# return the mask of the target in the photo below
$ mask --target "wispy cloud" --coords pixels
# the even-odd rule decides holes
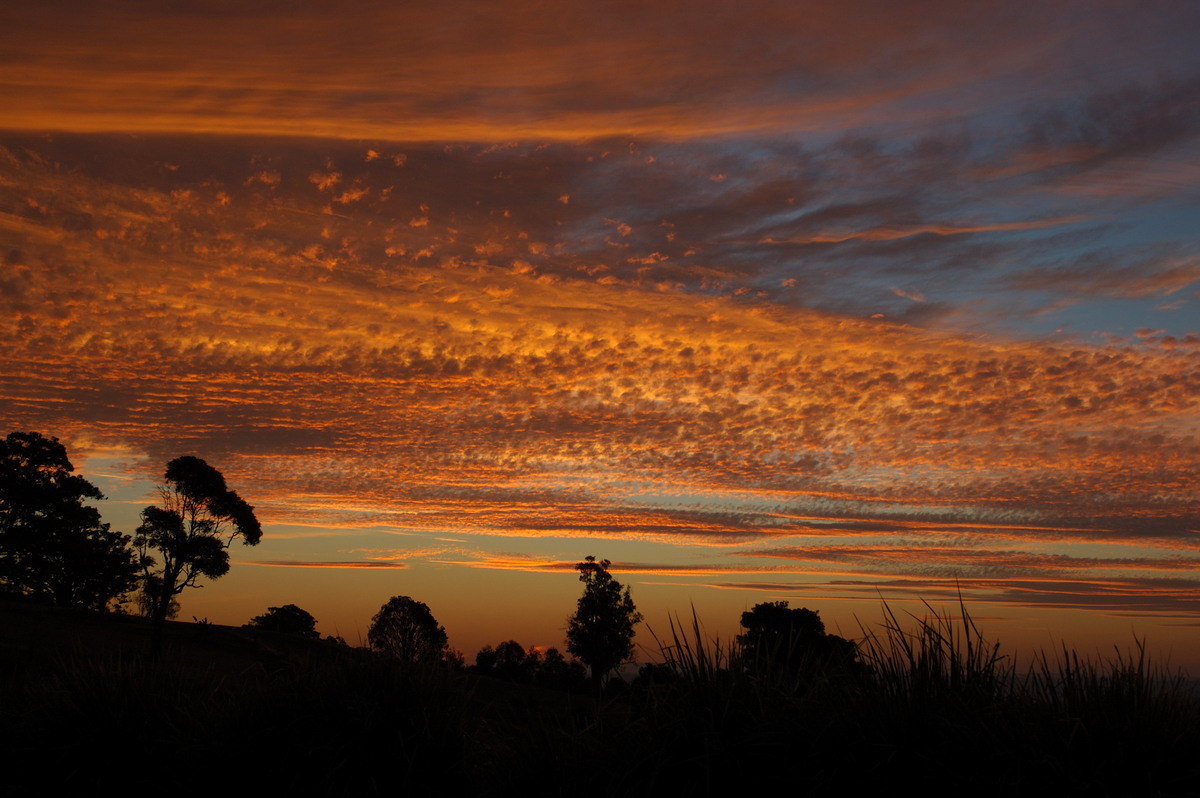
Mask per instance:
[[[252,561],[243,564],[255,566],[278,567],[287,568],[352,569],[369,568],[400,569],[407,568],[406,564],[398,563],[371,561],[331,561],[327,562],[317,561]]]

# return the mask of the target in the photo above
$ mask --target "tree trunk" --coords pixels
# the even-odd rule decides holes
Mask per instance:
[[[170,605],[174,594],[175,578],[172,574],[169,580],[165,574],[159,586],[159,592],[154,601],[154,610],[152,618],[151,657],[157,659],[161,653],[166,621],[170,610]]]

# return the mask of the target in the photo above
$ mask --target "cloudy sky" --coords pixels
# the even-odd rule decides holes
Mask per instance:
[[[271,605],[296,602],[353,643],[392,594],[425,600],[468,658],[485,642],[559,645],[579,587],[570,567],[588,553],[610,560],[656,631],[694,606],[722,637],[754,602],[782,599],[813,608],[848,635],[878,618],[878,600],[946,602],[959,589],[1000,641],[1127,643],[1131,631],[1200,663],[1200,211],[1200,7],[1190,0],[1005,2],[449,2],[440,4],[47,2],[0,8],[0,422],[62,438],[79,469],[105,490],[104,518],[131,532],[169,458],[195,453],[219,468],[265,522],[262,545],[237,549],[231,575],[185,597],[183,615],[239,624]]]

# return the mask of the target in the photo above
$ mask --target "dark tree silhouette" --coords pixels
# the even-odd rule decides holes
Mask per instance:
[[[136,596],[136,604],[141,615],[145,617],[153,617],[161,594],[161,579],[157,575],[151,574],[142,578]],[[168,600],[169,605],[166,612],[166,619],[175,619],[181,608],[178,599],[174,596],[170,596]]]
[[[251,506],[228,488],[220,472],[197,457],[185,456],[169,461],[159,490],[161,505],[146,507],[142,513],[142,523],[136,531],[134,542],[140,553],[152,618],[155,623],[154,648],[160,648],[162,630],[169,613],[172,600],[187,587],[197,587],[200,577],[216,579],[229,571],[228,547],[240,536],[245,545],[256,545],[261,538],[261,528]],[[161,564],[151,553],[161,556]]]
[[[469,669],[474,673],[519,683],[558,688],[576,688],[587,685],[586,671],[579,662],[566,660],[556,648],[548,648],[544,652],[534,648],[526,649],[514,640],[508,640],[496,646],[486,645],[476,654],[475,664]]]
[[[526,651],[522,645],[514,640],[508,640],[495,647],[488,645],[483,647],[476,655],[473,671],[484,675],[488,675],[514,682],[531,683],[540,663],[540,656],[535,649]]]
[[[852,667],[857,657],[857,648],[854,643],[836,635],[827,634],[818,612],[804,608],[790,609],[787,600],[757,604],[751,610],[742,614],[740,624],[746,631],[738,636],[737,641],[750,668],[763,669],[778,667],[793,670],[803,667],[827,668],[832,667]]]
[[[321,637],[316,629],[316,619],[309,613],[293,604],[287,604],[280,607],[269,607],[265,614],[254,617],[245,627],[315,639]]]
[[[137,561],[128,536],[111,531],[94,507],[84,505],[85,500],[103,500],[103,494],[82,476],[75,475],[63,445],[55,438],[47,438],[35,432],[12,432],[0,444],[0,583],[5,589],[62,606],[73,606],[103,611],[130,591],[136,583]]]
[[[535,677],[536,683],[541,686],[562,689],[584,689],[587,685],[587,674],[583,665],[574,659],[568,660],[564,658],[557,648],[551,647],[544,651]]]
[[[448,639],[444,628],[437,623],[427,605],[405,596],[395,596],[382,606],[373,618],[368,633],[368,643],[371,648],[398,659],[411,663],[441,661],[446,654]]]
[[[568,619],[567,638],[567,651],[590,668],[593,687],[599,692],[604,677],[623,662],[632,658],[634,626],[643,619],[631,598],[629,588],[624,588],[607,572],[611,561],[605,560],[597,562],[593,556],[589,556],[575,566],[585,587],[583,595],[579,598],[576,613]]]

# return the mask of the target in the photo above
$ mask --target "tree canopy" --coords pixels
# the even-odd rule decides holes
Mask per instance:
[[[138,565],[128,536],[110,530],[95,508],[84,501],[104,499],[103,494],[85,478],[76,474],[63,445],[55,438],[47,438],[36,432],[12,432],[0,444],[0,585],[9,590],[59,605],[105,610],[134,587]]]
[[[371,648],[395,658],[411,663],[440,661],[447,652],[448,638],[445,630],[434,618],[428,606],[407,596],[394,596],[375,614],[368,632],[368,643]]]
[[[593,556],[589,556],[575,566],[585,587],[574,614],[568,619],[567,638],[567,650],[590,668],[593,684],[598,690],[604,677],[623,662],[631,659],[633,655],[634,626],[643,620],[631,597],[629,588],[623,588],[608,572],[610,561],[604,560],[597,562]]]
[[[269,607],[266,613],[255,617],[245,625],[246,627],[309,638],[317,639],[320,635],[316,629],[316,620],[310,613],[293,604],[287,604],[280,607]]]
[[[215,579],[229,572],[228,548],[239,536],[245,545],[257,545],[263,533],[252,507],[235,492],[228,489],[221,473],[201,459],[193,456],[183,456],[169,462],[159,489],[161,504],[146,507],[142,513],[142,523],[135,532],[134,543],[139,549],[145,581],[144,590],[153,611],[152,616],[160,630],[168,615],[173,598],[188,587],[197,587],[200,577]]]

